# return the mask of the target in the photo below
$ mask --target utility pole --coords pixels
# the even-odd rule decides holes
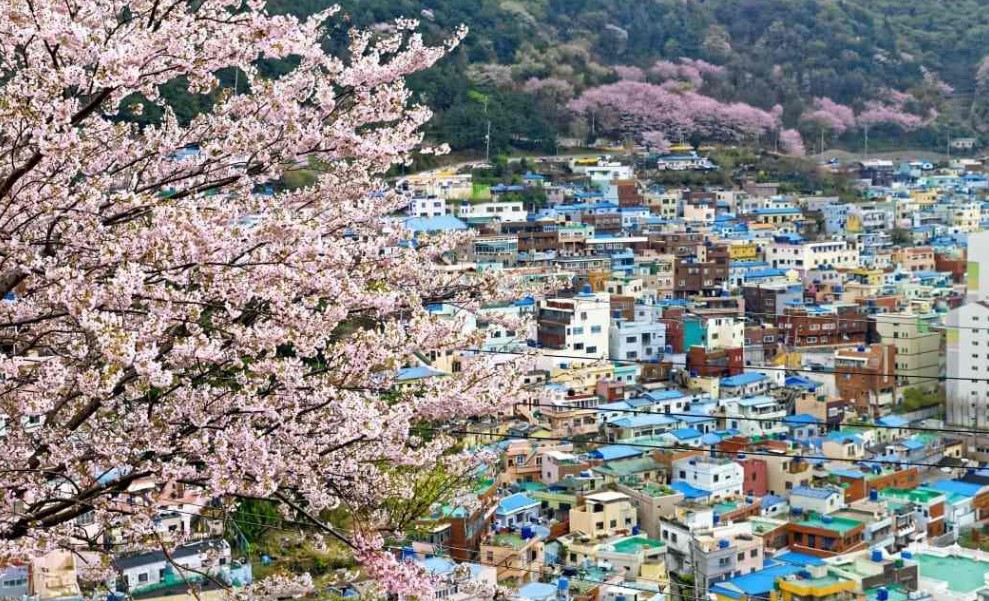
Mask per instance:
[[[865,124],[864,129],[864,147],[865,159],[868,159],[869,150],[868,149],[868,144],[869,140],[868,133],[868,124]]]
[[[491,122],[489,117],[487,121],[485,140],[486,144],[486,155],[485,163],[490,165],[490,142]],[[488,112],[488,103],[489,99],[486,95],[484,98],[484,113],[487,118]]]

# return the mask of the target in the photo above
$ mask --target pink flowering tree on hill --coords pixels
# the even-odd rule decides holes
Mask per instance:
[[[813,124],[816,128],[820,138],[819,151],[823,152],[825,134],[840,135],[856,125],[855,115],[852,108],[835,102],[827,97],[818,97],[813,100],[812,107],[804,111],[800,118],[801,122]]]
[[[800,134],[796,129],[785,129],[779,133],[779,141],[781,149],[785,154],[796,157],[802,157],[806,155],[806,151],[804,143]]]
[[[445,300],[468,308],[510,292],[496,276],[438,268],[463,235],[417,235],[388,219],[404,202],[386,190],[380,176],[419,147],[429,110],[411,103],[403,78],[438,61],[459,39],[439,47],[426,46],[411,21],[398,21],[378,33],[353,32],[345,59],[325,54],[322,44],[332,9],[303,22],[267,13],[256,0],[12,2],[0,6],[0,65],[5,83],[0,90],[0,258],[0,399],[4,451],[0,456],[0,565],[57,549],[100,552],[108,542],[119,550],[182,542],[156,529],[154,518],[179,487],[222,507],[242,497],[269,499],[312,529],[349,547],[365,575],[396,594],[423,594],[428,584],[419,570],[397,562],[382,540],[395,527],[394,499],[414,499],[418,476],[440,468],[467,473],[475,462],[448,454],[451,441],[430,426],[496,411],[519,396],[512,369],[499,368],[486,358],[463,358],[457,372],[418,384],[397,380],[402,366],[479,343],[458,319],[438,319],[426,307]],[[239,93],[219,92],[211,111],[182,124],[160,100],[160,86],[181,76],[193,92],[216,90],[219,69],[239,68]],[[315,184],[292,192],[257,193],[295,169],[319,165]],[[162,107],[164,119],[143,129],[126,123],[136,94]],[[275,79],[263,79],[256,68],[258,59],[287,59],[297,66]],[[345,533],[320,517],[333,508],[349,515]],[[134,504],[121,502],[136,485],[144,491]]]
[[[640,139],[645,132],[660,132],[668,139],[691,137],[714,140],[735,141],[756,137],[776,129],[780,126],[778,114],[762,110],[743,103],[724,103],[691,90],[666,85],[624,80],[588,90],[569,104],[570,108],[579,115],[591,115],[605,128]]]

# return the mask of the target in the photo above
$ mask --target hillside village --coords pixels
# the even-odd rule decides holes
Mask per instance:
[[[443,382],[464,355],[483,353],[507,361],[531,357],[524,384],[538,394],[483,420],[446,425],[463,447],[497,457],[487,470],[471,475],[469,498],[457,505],[437,504],[421,514],[393,551],[437,576],[441,598],[468,601],[497,584],[502,598],[535,601],[812,601],[988,600],[989,546],[983,546],[989,501],[989,267],[989,182],[985,162],[973,158],[937,163],[870,160],[818,168],[848,172],[860,194],[856,200],[788,194],[780,183],[749,178],[732,188],[660,186],[650,182],[647,172],[713,170],[718,165],[691,148],[646,162],[616,156],[532,161],[518,177],[494,184],[477,182],[468,167],[405,176],[394,184],[409,206],[393,225],[408,228],[410,243],[449,231],[475,234],[445,259],[448,270],[503,271],[552,290],[545,299],[522,296],[513,302],[471,310],[441,303],[429,307],[435,319],[449,319],[483,335],[483,346],[430,356],[402,368],[398,380],[403,391]],[[243,534],[232,533],[223,511],[191,489],[177,487],[159,511],[158,530],[199,539],[174,553],[117,554],[110,597],[164,598],[196,581],[208,592],[211,579],[241,586],[279,558],[250,558]],[[0,598],[68,601],[92,595],[83,558],[55,552],[36,564],[5,567],[0,575]],[[356,598],[361,590],[330,585],[297,593]],[[142,482],[137,480],[121,503],[142,505]]]

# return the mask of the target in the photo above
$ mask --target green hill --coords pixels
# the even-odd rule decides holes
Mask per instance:
[[[798,119],[817,96],[858,108],[890,89],[909,93],[921,111],[937,110],[938,118],[914,133],[877,130],[869,136],[878,145],[942,146],[948,135],[959,136],[989,129],[989,112],[983,110],[987,90],[976,87],[977,66],[989,52],[989,3],[984,0],[944,0],[937,2],[908,2],[893,0],[342,0],[341,6],[353,25],[366,26],[401,16],[420,18],[427,34],[438,39],[462,23],[471,28],[466,42],[437,68],[414,79],[413,86],[438,113],[431,132],[457,148],[476,148],[483,144],[486,122],[491,119],[494,149],[516,146],[552,149],[557,136],[587,136],[586,124],[565,109],[565,97],[527,93],[526,82],[533,78],[567,83],[575,93],[616,80],[615,65],[648,68],[658,60],[700,59],[724,68],[724,76],[705,84],[704,93],[721,101],[744,102],[763,109],[782,104],[784,126],[807,128]],[[330,0],[269,0],[270,10],[304,14],[331,4]],[[832,143],[855,147],[859,133],[849,132]],[[955,89],[948,95],[941,81]]]

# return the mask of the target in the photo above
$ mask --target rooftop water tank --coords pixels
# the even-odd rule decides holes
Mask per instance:
[[[877,562],[882,562],[883,558],[882,549],[874,549],[871,553],[871,557],[872,561]]]

